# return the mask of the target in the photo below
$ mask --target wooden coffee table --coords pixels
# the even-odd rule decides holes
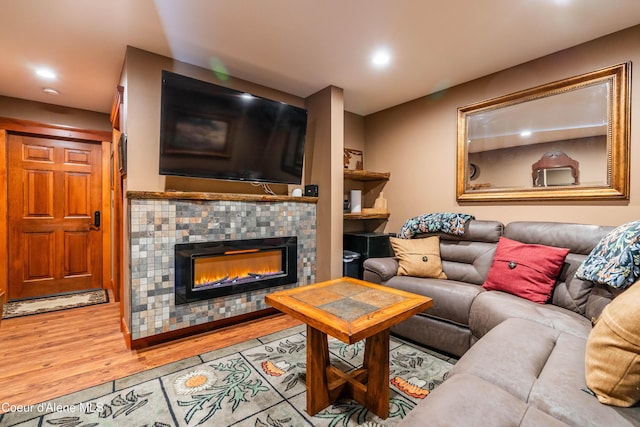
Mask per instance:
[[[313,416],[339,398],[345,397],[352,398],[384,420],[389,416],[389,345],[390,327],[431,306],[432,302],[430,298],[347,277],[276,292],[265,296],[266,303],[283,312],[307,323],[307,369],[306,376],[307,398],[307,413]],[[366,338],[363,367],[349,373],[345,373],[330,365],[327,335],[331,335],[347,344],[353,344]]]

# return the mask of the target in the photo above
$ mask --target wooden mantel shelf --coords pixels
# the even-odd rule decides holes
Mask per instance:
[[[315,197],[305,197],[307,196],[298,197],[282,195],[247,194],[225,193],[193,192],[182,192],[178,191],[162,192],[134,191],[128,191],[126,195],[128,199],[156,199],[179,200],[219,201],[234,201],[257,202],[288,202],[311,203],[317,204],[319,198]]]

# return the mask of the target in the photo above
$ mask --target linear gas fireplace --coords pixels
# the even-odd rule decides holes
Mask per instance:
[[[181,304],[239,293],[297,282],[297,237],[284,237],[274,238],[175,244],[175,286],[176,304]]]

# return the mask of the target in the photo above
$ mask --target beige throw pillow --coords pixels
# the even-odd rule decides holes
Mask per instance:
[[[640,400],[640,312],[638,308],[640,304],[640,281],[637,281],[627,290],[617,297],[605,307],[600,317],[588,337],[585,362],[587,386],[594,392],[601,403],[617,406],[628,407],[633,405]]]
[[[403,239],[391,237],[390,241],[395,254],[399,261],[398,275],[403,276],[408,276],[447,279],[442,269],[442,264],[440,255],[439,236],[432,236],[432,237],[413,239]]]

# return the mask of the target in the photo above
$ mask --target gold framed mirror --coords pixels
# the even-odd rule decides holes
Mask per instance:
[[[466,106],[458,109],[456,188],[458,202],[476,202],[538,200],[569,201],[592,200],[629,200],[629,177],[630,63],[625,63]],[[536,179],[532,180],[532,165],[549,153],[563,152],[579,165],[579,180],[558,180],[559,184],[547,185],[536,185]]]

